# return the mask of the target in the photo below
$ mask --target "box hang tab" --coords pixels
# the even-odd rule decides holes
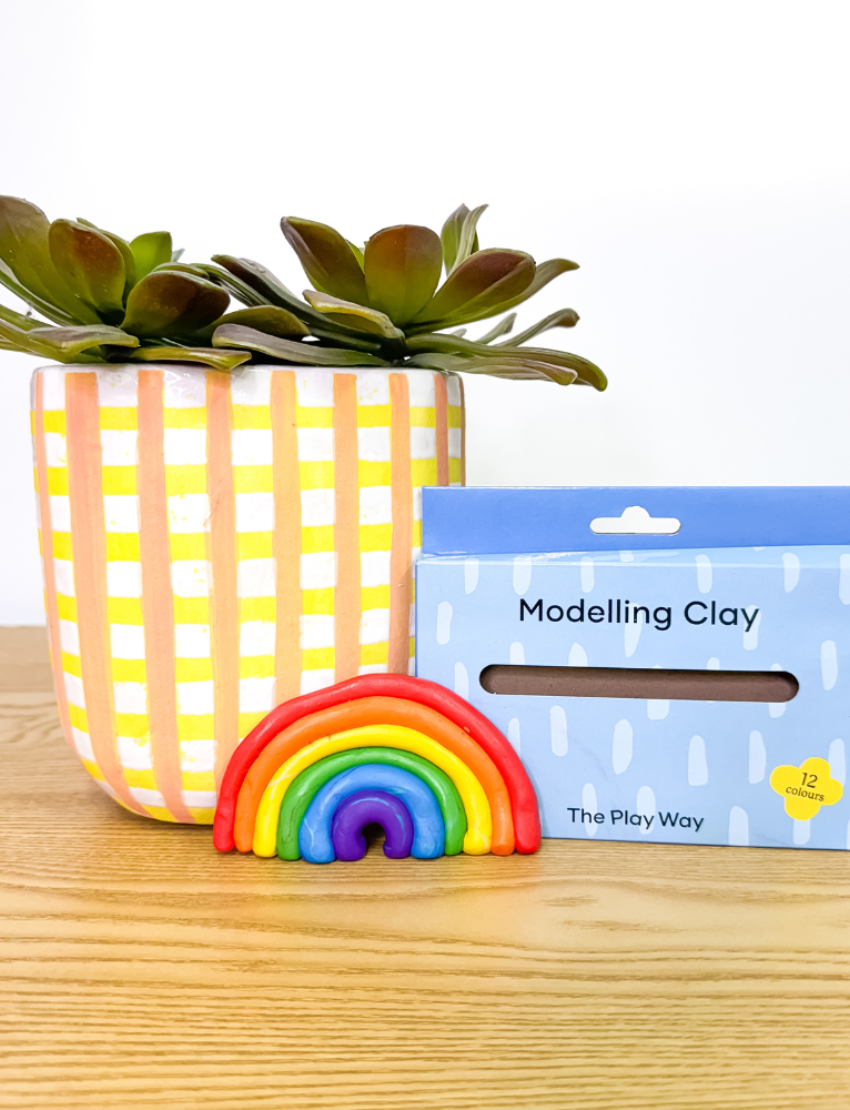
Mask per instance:
[[[684,548],[850,544],[850,486],[820,487],[578,487],[556,488],[426,487],[423,491],[423,554],[499,554],[579,551],[680,549]],[[600,518],[617,518],[634,505],[644,509],[652,519],[681,522],[676,533],[618,534],[594,532],[590,523]]]

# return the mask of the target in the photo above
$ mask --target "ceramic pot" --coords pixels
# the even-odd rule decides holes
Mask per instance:
[[[362,673],[409,671],[412,661],[412,566],[421,544],[421,486],[464,481],[464,412],[461,379],[427,371],[242,368],[228,375],[204,368],[51,366],[35,371],[32,392],[36,482],[51,651],[60,715],[69,742],[102,788],[129,810],[166,821],[211,824],[220,777],[235,746],[270,709],[286,699]]]

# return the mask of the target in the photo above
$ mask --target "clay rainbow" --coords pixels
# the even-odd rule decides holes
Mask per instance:
[[[504,855],[535,852],[541,843],[539,813],[535,791],[516,752],[495,726],[460,697],[433,682],[400,675],[368,674],[287,701],[268,714],[237,747],[222,779],[213,830],[215,848],[318,862],[359,858],[366,849],[362,831],[367,823],[379,822],[386,833],[386,855],[427,858],[456,853]]]

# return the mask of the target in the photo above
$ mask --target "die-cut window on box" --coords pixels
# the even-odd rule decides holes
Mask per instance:
[[[678,533],[682,523],[676,518],[653,518],[646,509],[640,506],[631,506],[626,508],[620,517],[597,517],[591,521],[590,527],[595,534],[612,535],[674,535]]]
[[[780,703],[791,701],[799,692],[799,683],[794,675],[786,672],[695,670],[513,665],[493,664],[481,670],[480,683],[485,691],[495,695],[648,699]]]

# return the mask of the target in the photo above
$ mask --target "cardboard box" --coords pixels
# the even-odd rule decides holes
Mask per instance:
[[[454,689],[499,726],[520,754],[538,793],[544,837],[845,849],[850,848],[850,804],[843,793],[850,704],[850,488],[825,487],[784,489],[544,489],[428,488],[423,493],[423,554],[416,568],[417,674]],[[618,518],[629,506],[642,506],[653,517],[682,522],[676,535],[598,535],[589,528],[594,518]]]

